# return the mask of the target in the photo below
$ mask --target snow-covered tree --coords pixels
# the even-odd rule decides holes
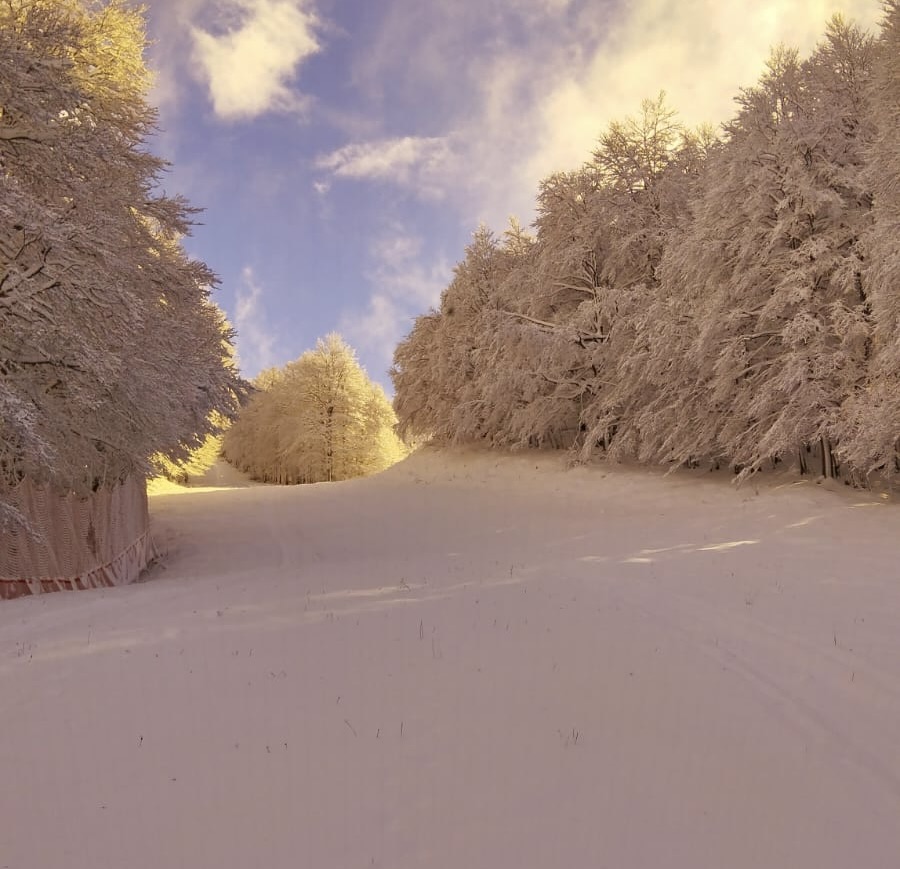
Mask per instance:
[[[900,473],[900,279],[900,1],[887,0],[870,89],[870,118],[874,129],[865,177],[873,196],[872,224],[864,239],[865,264],[862,270],[873,324],[870,376],[852,396],[846,408],[846,427],[838,453],[864,474],[876,472],[892,477]]]
[[[394,352],[393,363],[390,373],[395,390],[394,406],[399,422],[398,430],[403,439],[430,438],[438,427],[442,402],[432,370],[431,364],[442,323],[440,314],[433,309],[416,318],[412,330],[398,345]]]
[[[759,86],[741,92],[739,116],[726,127],[728,141],[707,173],[708,185],[695,210],[693,225],[666,257],[667,290],[689,314],[670,343],[668,412],[657,412],[652,439],[659,447],[658,458],[682,462],[698,456],[721,458],[751,471],[770,458],[784,458],[818,441],[828,450],[839,429],[842,402],[864,375],[866,364],[866,297],[861,281],[860,240],[871,204],[861,177],[866,136],[865,92],[871,67],[871,40],[837,17],[829,25],[826,39],[809,60],[802,64],[794,50],[777,49]]]
[[[701,159],[700,137],[680,129],[662,96],[643,103],[640,117],[611,124],[590,164],[575,172],[557,173],[544,181],[538,196],[537,238],[528,237],[513,223],[500,243],[484,227],[477,232],[443,297],[440,310],[419,321],[408,339],[398,347],[395,363],[396,407],[403,426],[419,425],[443,440],[487,441],[494,444],[572,446],[589,418],[596,423],[618,357],[629,349],[633,339],[629,316],[644,313],[667,235],[686,213],[686,201]]]
[[[486,380],[493,372],[490,361],[498,309],[498,289],[517,258],[524,256],[530,241],[515,223],[502,245],[484,225],[476,231],[462,261],[455,267],[453,279],[442,295],[439,309],[419,318],[410,334],[397,348],[391,373],[397,394],[395,404],[402,433],[414,436],[430,436],[442,441],[473,441],[491,437],[492,431],[485,418],[493,411],[485,396]]]
[[[766,463],[818,451],[823,474],[836,474],[839,462],[856,470],[900,470],[900,355],[898,146],[900,121],[898,52],[898,0],[888,0],[880,41],[836,15],[827,25],[824,39],[806,61],[790,48],[776,48],[760,82],[737,97],[739,110],[720,138],[711,128],[683,129],[662,97],[644,102],[638,115],[611,125],[582,169],[550,176],[539,189],[535,238],[511,255],[483,231],[466,253],[437,311],[421,318],[395,355],[396,406],[402,425],[449,440],[479,440],[491,444],[574,446],[586,458],[600,445],[612,456],[679,464],[706,458],[749,473]]]
[[[274,376],[271,371],[265,373],[262,387],[252,398],[223,438],[223,453],[230,462],[262,481],[288,484],[344,480],[379,472],[404,457],[405,449],[394,431],[396,417],[382,388],[368,379],[351,348],[335,333],[317,341],[316,348],[305,353]]]
[[[598,444],[609,446],[614,434],[620,443],[633,405],[645,398],[633,390],[634,378],[625,377],[619,367],[645,351],[647,316],[658,300],[658,268],[670,235],[688,219],[688,204],[714,138],[708,130],[688,131],[678,124],[662,93],[654,100],[644,100],[639,116],[613,122],[601,138],[591,160],[579,172],[552,176],[541,186],[536,253],[538,283],[530,308],[538,397],[519,418],[532,424],[531,440],[559,420],[565,420],[565,442],[583,444],[586,455]],[[556,431],[551,441],[559,441],[564,432]]]
[[[146,151],[145,140],[154,128],[155,114],[145,100],[150,78],[141,58],[145,40],[142,15],[119,0],[107,4],[62,0],[5,0],[0,5],[0,269],[0,495],[25,475],[83,492],[133,471],[149,474],[154,454],[182,458],[214,429],[213,412],[232,413],[240,380],[229,362],[228,339],[220,311],[207,301],[216,276],[183,253],[178,240],[189,228],[192,211],[183,200],[159,194],[156,186],[165,163]]]
[[[581,455],[588,456],[599,444],[619,455],[630,455],[640,451],[641,433],[635,421],[659,386],[644,377],[644,365],[656,349],[649,337],[659,318],[669,314],[667,293],[660,287],[660,268],[667,247],[691,220],[690,204],[704,175],[708,156],[716,145],[716,138],[707,126],[691,131],[681,126],[661,95],[656,101],[644,101],[639,118],[613,124],[604,136],[589,168],[597,179],[591,219],[602,242],[595,257],[601,265],[594,297],[581,305],[577,320],[596,326],[598,340],[587,343],[583,363],[587,366],[580,418],[583,432]]]

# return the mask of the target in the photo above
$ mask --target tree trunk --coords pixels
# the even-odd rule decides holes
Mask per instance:
[[[829,438],[823,437],[821,440],[822,466],[822,473],[823,477],[830,479],[835,477],[835,468],[833,455]]]

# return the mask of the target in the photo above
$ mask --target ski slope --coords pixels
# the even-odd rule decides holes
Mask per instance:
[[[131,587],[10,601],[0,606],[0,869],[444,869],[806,869],[896,869],[900,862],[900,516],[897,505],[879,495],[771,479],[735,490],[726,479],[599,467],[566,469],[560,456],[422,452],[378,477],[345,483],[283,488],[250,485],[220,467],[206,486],[151,498],[156,539],[168,552],[146,582]]]

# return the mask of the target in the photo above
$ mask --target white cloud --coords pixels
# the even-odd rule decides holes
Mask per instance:
[[[293,80],[302,62],[321,49],[315,34],[317,22],[315,15],[306,9],[307,0],[227,0],[225,11],[230,14],[231,21],[223,33],[216,35],[193,26],[194,58],[199,76],[207,83],[215,112],[220,118],[232,120],[251,118],[269,111],[300,111],[308,104],[308,99],[292,88]]]
[[[446,261],[440,260],[428,266],[423,265],[421,239],[408,233],[402,226],[395,224],[381,237],[374,242],[369,250],[370,266],[365,275],[373,289],[364,312],[347,312],[342,319],[339,330],[353,346],[366,350],[382,362],[385,370],[390,366],[396,344],[411,330],[414,317],[438,303],[441,293],[451,279],[451,266]]]
[[[638,112],[642,100],[665,89],[670,104],[687,124],[724,122],[733,115],[738,88],[756,83],[771,47],[783,41],[807,54],[822,36],[827,19],[838,10],[869,28],[882,16],[877,0],[653,0],[578,2],[567,0],[499,0],[491,6],[468,0],[442,6],[409,0],[393,0],[382,27],[356,62],[356,83],[377,98],[386,75],[403,79],[401,94],[422,112],[439,105],[453,131],[446,139],[410,139],[410,143],[439,142],[440,172],[429,172],[412,159],[396,140],[344,148],[329,156],[346,177],[391,179],[431,197],[441,194],[455,204],[470,226],[481,220],[501,227],[510,211],[530,220],[539,181],[554,171],[575,169],[589,158],[599,136],[611,121]]]
[[[149,97],[149,102],[161,110],[163,116],[176,113],[184,93],[184,80],[189,77],[186,72],[186,58],[191,52],[190,35],[193,20],[200,14],[205,0],[155,0],[152,12],[148,10],[147,19],[152,28],[148,34],[150,39],[146,54],[148,62],[154,73],[153,85]],[[173,135],[168,131],[163,134],[157,134],[157,139]]]
[[[262,298],[263,292],[262,288],[256,281],[253,271],[250,267],[245,267],[242,273],[242,284],[235,292],[235,303],[234,326],[237,333],[236,344],[239,367],[245,377],[254,377],[262,370],[275,364],[274,346],[275,338],[268,330]]]
[[[318,158],[315,163],[318,168],[330,171],[337,177],[360,179],[387,180],[406,185],[414,185],[423,193],[440,194],[440,185],[434,183],[446,170],[454,155],[447,137],[422,137],[408,136],[402,137],[350,144]]]
[[[805,56],[822,36],[827,19],[840,10],[865,26],[873,26],[879,17],[878,3],[867,0],[796,0],[758,0],[752,4],[741,0],[645,0],[630,7],[629,15],[618,23],[611,37],[598,46],[581,67],[556,80],[534,107],[535,140],[525,174],[536,180],[556,170],[576,167],[588,157],[599,134],[612,120],[636,113],[642,100],[665,89],[669,102],[686,124],[722,123],[735,113],[734,98],[740,88],[755,84],[772,47],[780,43],[799,48]]]

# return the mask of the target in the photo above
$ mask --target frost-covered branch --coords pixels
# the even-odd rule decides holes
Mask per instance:
[[[0,272],[0,505],[9,487],[24,476],[54,481],[70,489],[88,491],[99,477],[115,480],[128,473],[149,471],[153,454],[181,456],[209,432],[212,410],[232,414],[241,385],[228,354],[229,331],[208,296],[217,279],[204,264],[189,260],[178,242],[194,212],[184,201],[157,193],[164,162],[145,151],[145,140],[154,127],[155,111],[145,102],[149,78],[141,56],[145,42],[142,14],[121,3],[85,4],[68,0],[39,0],[33,3],[0,3]]]
[[[883,27],[876,38],[836,15],[808,59],[786,47],[775,49],[759,82],[737,95],[738,111],[719,140],[709,129],[684,130],[662,98],[643,102],[638,116],[612,123],[581,170],[554,174],[540,184],[535,238],[507,248],[483,228],[476,233],[437,309],[422,317],[397,349],[393,373],[401,428],[451,441],[572,446],[587,457],[598,444],[614,456],[669,463],[708,457],[746,470],[818,442],[828,475],[844,462],[862,473],[900,474],[900,248],[900,0],[887,0]]]

